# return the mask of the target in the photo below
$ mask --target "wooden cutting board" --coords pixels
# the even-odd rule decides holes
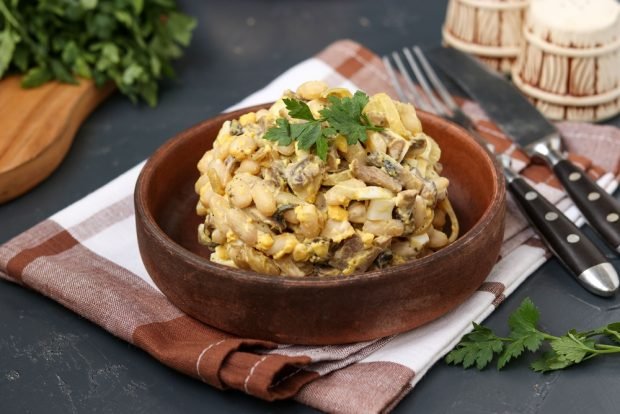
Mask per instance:
[[[91,81],[82,79],[78,85],[70,85],[57,82],[51,82],[35,89],[21,89],[19,76],[11,76],[0,81],[0,203],[6,202],[28,191],[46,178],[57,168],[69,149],[79,127],[86,118],[114,89],[112,84],[99,88]]]

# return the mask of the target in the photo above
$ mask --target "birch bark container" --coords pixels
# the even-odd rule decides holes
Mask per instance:
[[[524,29],[524,45],[512,72],[513,81],[533,102],[544,115],[555,120],[596,121],[610,118],[620,112],[620,5],[614,0],[532,0]]]
[[[442,32],[444,44],[476,56],[492,68],[508,74],[519,52],[522,39],[522,29],[529,0],[450,0],[447,9],[446,19]]]

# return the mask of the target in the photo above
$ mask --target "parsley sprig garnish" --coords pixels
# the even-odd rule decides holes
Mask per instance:
[[[319,112],[321,118],[315,119],[310,109],[306,103],[300,100],[288,98],[283,99],[289,114],[291,118],[306,121],[302,123],[290,123],[288,119],[280,118],[276,120],[276,126],[269,129],[264,136],[265,139],[276,142],[284,147],[295,141],[300,149],[309,150],[315,145],[317,154],[322,160],[326,161],[329,144],[329,140],[339,134],[345,136],[349,145],[353,145],[359,142],[366,142],[366,130],[380,131],[384,128],[372,124],[366,115],[362,112],[369,100],[368,95],[358,90],[352,97],[338,97],[333,95],[328,97],[329,105]]]
[[[620,322],[613,323],[594,330],[579,332],[573,329],[561,336],[554,336],[538,328],[539,312],[531,300],[527,297],[509,318],[509,326],[511,331],[508,337],[499,337],[490,329],[475,323],[473,331],[463,337],[459,343],[446,357],[446,362],[468,368],[474,365],[479,369],[484,369],[498,354],[497,369],[501,369],[510,361],[518,357],[526,350],[536,352],[545,344],[549,344],[549,350],[543,354],[541,358],[530,364],[533,371],[544,372],[562,369],[604,354],[620,353]],[[595,338],[608,338],[619,345],[598,342]]]

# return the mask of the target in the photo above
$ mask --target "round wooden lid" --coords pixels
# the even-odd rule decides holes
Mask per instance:
[[[532,34],[549,43],[564,47],[577,48],[597,48],[620,42],[620,5],[614,0],[533,0],[530,5],[528,23],[528,29]]]

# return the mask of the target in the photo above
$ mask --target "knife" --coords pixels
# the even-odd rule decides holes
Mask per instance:
[[[545,118],[513,85],[496,73],[487,68],[470,56],[455,49],[439,47],[428,52],[430,57],[440,68],[481,106],[493,121],[502,129],[504,133],[518,142],[529,156],[544,160],[551,168],[575,204],[595,230],[618,252],[620,252],[620,203],[603,189],[580,168],[569,161],[560,153],[561,145],[560,134],[556,127]]]
[[[445,117],[464,127],[478,143],[501,162],[507,186],[525,217],[553,253],[568,269],[581,285],[594,294],[601,296],[613,296],[618,289],[620,284],[617,272],[593,242],[567,217],[553,204],[537,191],[524,179],[513,171],[511,167],[512,159],[504,154],[496,155],[493,147],[487,144],[483,138],[476,132],[474,123],[455,103],[449,106],[452,114]]]
[[[521,177],[510,169],[510,158],[504,155],[499,157],[503,165],[505,178],[513,196],[516,200],[517,204],[533,227],[560,261],[571,271],[579,283],[583,285],[588,291],[600,296],[611,296],[617,291],[620,284],[617,273],[614,268],[591,240],[587,238],[581,230],[552,203],[539,193]]]

